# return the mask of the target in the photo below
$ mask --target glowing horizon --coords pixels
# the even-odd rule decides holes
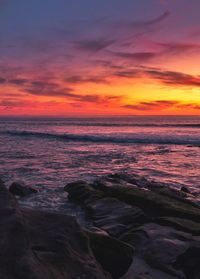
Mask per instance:
[[[129,1],[112,0],[108,3],[104,0],[99,3],[89,0],[84,1],[84,6],[81,1],[48,0],[48,4],[38,0],[22,1],[9,0],[0,2],[1,37],[0,82],[0,116],[13,115],[20,116],[56,116],[123,115],[200,115],[200,76],[199,71],[200,51],[200,21],[199,16],[200,4],[193,0],[189,3],[185,0],[143,0]]]

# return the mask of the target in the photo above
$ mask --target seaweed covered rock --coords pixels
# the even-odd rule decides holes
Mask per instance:
[[[188,219],[181,218],[169,217],[162,217],[155,219],[156,223],[166,226],[169,226],[174,228],[180,231],[191,233],[194,235],[199,236],[200,234],[200,223],[188,220]]]
[[[67,184],[64,188],[65,191],[68,192],[68,196],[69,200],[70,200],[83,205],[87,205],[89,203],[97,200],[103,197],[104,195],[102,191],[98,190],[97,190],[89,184],[83,181],[78,181],[74,182]]]
[[[140,208],[150,216],[171,216],[189,219],[193,221],[200,222],[200,209],[194,205],[188,203],[183,201],[178,200],[175,198],[164,195],[155,191],[151,191],[129,186],[125,187],[117,186],[109,187],[103,186],[101,183],[97,188],[109,197],[113,197],[128,204],[133,206],[137,206]]]

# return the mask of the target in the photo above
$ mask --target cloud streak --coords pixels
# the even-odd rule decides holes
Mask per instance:
[[[113,55],[118,58],[123,58],[137,62],[143,62],[148,61],[155,57],[157,54],[153,52],[136,52],[132,53],[128,52],[109,52]]]
[[[95,39],[86,39],[75,42],[74,43],[75,48],[76,48],[83,51],[94,52],[98,52],[105,49],[111,45],[115,42],[115,40],[111,40],[103,38],[97,38]]]
[[[120,22],[116,24],[116,27],[120,27],[136,29],[140,29],[145,27],[149,27],[158,24],[163,21],[170,16],[170,13],[167,9],[164,13],[157,17],[149,20],[131,20],[127,21],[125,20]]]
[[[174,86],[197,87],[199,87],[200,85],[200,76],[195,76],[179,72],[172,71],[154,70],[148,70],[143,73],[150,77],[159,81],[167,85]]]
[[[122,106],[124,108],[135,111],[158,111],[163,111],[171,109],[180,110],[200,110],[200,105],[195,103],[182,103],[181,101],[171,100],[157,100],[153,101],[147,101],[139,102],[132,104],[126,104]]]
[[[165,70],[157,68],[139,67],[135,68],[131,68],[133,69],[127,68],[122,69],[124,70],[112,72],[112,75],[115,76],[123,78],[132,79],[130,80],[148,78],[158,81],[163,84],[168,86],[179,87],[200,87],[200,76],[192,75],[180,72],[172,71]]]
[[[80,75],[72,75],[74,76],[70,76],[64,79],[64,81],[65,81],[70,84],[77,84],[92,83],[99,84],[103,83],[104,84],[108,83],[108,81],[106,77],[104,76],[89,76],[83,77]]]
[[[129,24],[130,27],[145,27],[154,25],[159,23],[166,19],[166,18],[170,16],[170,12],[168,10],[166,11],[161,15],[151,20],[141,21],[130,21]]]
[[[179,105],[180,103],[179,101],[169,100],[155,100],[157,101],[145,102],[141,102],[133,104],[127,104],[123,106],[123,107],[128,109],[142,111],[146,111],[158,109],[162,110],[164,109],[168,109],[175,106]]]
[[[108,95],[102,94],[96,94],[90,93],[87,94],[74,92],[74,89],[70,87],[64,87],[58,83],[54,82],[50,82],[45,80],[31,80],[21,78],[17,79],[4,79],[0,77],[0,81],[2,79],[2,83],[0,82],[0,85],[4,87],[6,85],[13,85],[17,88],[19,92],[12,94],[11,93],[7,94],[16,98],[20,98],[22,95],[27,96],[31,95],[32,96],[38,97],[59,98],[64,100],[62,101],[75,102],[87,103],[100,104],[106,104],[114,101],[119,102],[122,100],[123,96]],[[99,83],[100,82],[104,82],[97,77],[89,78],[84,79],[79,76],[75,76],[68,79],[73,83],[95,82]],[[17,102],[17,99],[7,99],[7,106],[11,105],[15,103],[18,107],[21,103],[21,101]],[[4,95],[6,96],[6,92]],[[5,105],[5,100],[4,103]]]

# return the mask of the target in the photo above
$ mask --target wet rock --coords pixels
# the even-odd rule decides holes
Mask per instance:
[[[171,197],[178,200],[183,201],[187,203],[191,203],[195,204],[190,199],[194,200],[194,196],[187,187],[183,186],[180,190],[161,183],[150,180],[142,176],[135,174],[127,174],[129,175],[122,173],[113,173],[115,174],[110,174],[96,181],[97,185],[98,183],[104,186],[125,186],[125,187],[129,186],[142,189],[145,190],[150,190],[166,196]]]
[[[153,267],[159,269],[175,276],[177,276],[180,278],[184,278],[183,274],[179,272],[178,272],[173,268],[173,264],[176,260],[177,256],[181,254],[185,248],[183,243],[180,241],[173,239],[168,238],[165,238],[161,239],[157,239],[149,243],[148,247],[145,252],[144,258],[148,264]]]
[[[133,247],[135,248],[135,252],[136,254],[140,254],[141,252],[141,247],[145,247],[146,244],[147,246],[149,239],[149,237],[145,230],[141,229],[143,228],[137,228],[139,229],[135,229],[131,230],[120,237],[120,241],[121,240],[126,243],[127,243]]]
[[[144,188],[148,189],[149,188],[153,188],[160,187],[161,185],[160,183],[146,179],[146,178],[137,174],[132,173],[134,174],[116,173],[111,174],[107,175],[108,176],[104,178],[104,181],[110,180],[111,181],[119,183],[124,184],[125,181],[128,184],[132,184],[130,185],[136,186],[140,188]]]
[[[152,268],[160,270],[164,272],[177,278],[185,278],[183,271],[174,268],[174,264],[176,260],[189,246],[188,241],[190,236],[186,234],[182,233],[170,228],[165,227],[152,223],[142,226],[136,230],[131,231],[120,238],[123,241],[135,247],[135,255],[140,257],[144,259]]]
[[[200,235],[200,224],[196,222],[191,221],[186,219],[181,218],[169,217],[162,217],[157,219],[156,218],[156,223],[163,225],[172,227],[178,230],[191,233],[194,235]]]
[[[151,276],[147,275],[138,275],[138,276],[134,278],[136,279],[153,279]]]
[[[174,276],[160,270],[154,268],[148,265],[144,260],[139,257],[135,256],[132,264],[127,273],[122,277],[119,279],[180,279],[180,277]],[[185,277],[184,279],[186,279]]]
[[[102,265],[103,269],[109,271],[112,276],[112,278],[116,279],[119,278],[126,273],[126,272],[130,266],[133,260],[134,248],[125,243],[114,238],[105,235],[93,233],[94,232],[88,232],[89,237],[92,250],[96,258],[101,265]]]
[[[187,187],[183,186],[182,188],[181,186],[181,191],[187,193],[191,194],[189,193],[191,193],[189,189]]]
[[[86,205],[91,202],[94,201],[95,201],[103,197],[104,195],[102,191],[96,189],[87,183],[83,181],[77,181],[75,182],[74,182],[67,184],[64,188],[65,191],[68,192],[68,198],[73,202],[74,202],[78,203],[82,205]]]
[[[41,262],[45,265],[49,265],[57,271],[62,274],[63,278],[91,278],[97,279],[110,278],[109,274],[104,273],[99,264],[94,257],[90,247],[88,237],[79,226],[74,218],[69,216],[58,214],[35,212],[25,210],[24,216],[29,229],[29,236],[34,253],[39,260]],[[56,279],[61,277],[55,277]]]
[[[132,227],[140,225],[148,221],[148,219],[140,208],[129,205],[117,199],[113,198],[108,198],[104,197],[104,192],[84,182],[77,182],[75,183],[71,183],[66,186],[65,189],[69,194],[69,200],[76,202],[80,204],[86,208],[93,222],[96,227],[100,228],[108,233],[112,236],[118,236],[123,233],[127,231]]]
[[[189,202],[186,199],[186,198],[191,195],[187,195],[190,194],[183,191],[180,191],[180,190],[168,187],[163,186],[161,187],[152,188],[150,189],[154,192],[156,192],[165,196],[167,196],[180,201]]]
[[[110,175],[108,178],[109,183],[102,180],[90,185],[84,182],[73,184],[73,190],[71,185],[66,187],[70,199],[81,204],[86,211],[90,213],[90,217],[95,227],[100,228],[103,233],[99,234],[102,239],[109,238],[116,238],[122,242],[134,247],[134,258],[133,263],[127,272],[122,278],[131,279],[140,276],[153,278],[180,279],[199,279],[199,268],[200,264],[197,256],[199,252],[198,243],[200,240],[200,209],[185,199],[191,194],[184,192],[165,188],[158,185],[154,188],[147,180],[143,181],[133,177],[132,180],[124,184],[122,176],[114,175]],[[95,247],[99,247],[94,253],[99,261],[105,269],[110,270],[104,264],[110,264],[109,260],[103,258],[103,254],[109,255],[110,251],[104,250],[111,246],[105,240],[103,245],[99,238]],[[141,185],[146,183],[146,188],[141,188]],[[111,276],[116,276],[112,268]],[[135,183],[130,186],[130,182]],[[136,187],[136,182],[140,186]],[[193,277],[189,277],[191,272]],[[140,267],[136,266],[139,262]],[[191,262],[188,257],[191,257]]]
[[[118,236],[134,227],[136,227],[148,221],[148,219],[140,208],[131,206],[118,200],[114,198],[103,198],[89,204],[88,208],[92,217],[93,223],[94,221],[95,226],[99,227],[107,232],[112,236]]]
[[[129,186],[125,187],[117,186],[111,187],[107,187],[99,184],[99,190],[109,197],[113,197],[130,205],[140,207],[148,216],[172,216],[180,218],[184,217],[186,219],[191,219],[189,220],[200,222],[200,211],[197,207],[183,201],[180,201],[175,198],[166,196],[157,192],[153,191],[146,190],[134,187]]]
[[[50,279],[73,279],[78,278],[87,279],[105,279],[111,278],[109,274],[103,270],[95,258],[90,248],[88,238],[77,223],[73,217],[60,214],[48,213],[24,209],[20,209],[14,196],[5,188],[3,184],[0,184],[0,278],[5,279],[41,279],[45,278]]]
[[[180,255],[177,259],[176,263],[174,264],[175,268],[181,269],[183,270],[185,274],[187,279],[199,279],[200,277],[200,256],[199,258],[200,252],[200,242],[199,245],[195,246],[193,246],[187,249],[184,254]]]
[[[9,190],[12,194],[17,196],[24,197],[28,195],[37,193],[38,192],[35,188],[29,187],[21,183],[17,182],[13,182],[10,187]]]

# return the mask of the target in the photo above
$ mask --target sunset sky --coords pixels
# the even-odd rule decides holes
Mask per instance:
[[[0,115],[45,115],[72,116],[95,115],[173,115],[200,114],[200,1],[196,0],[51,0],[0,0]]]

